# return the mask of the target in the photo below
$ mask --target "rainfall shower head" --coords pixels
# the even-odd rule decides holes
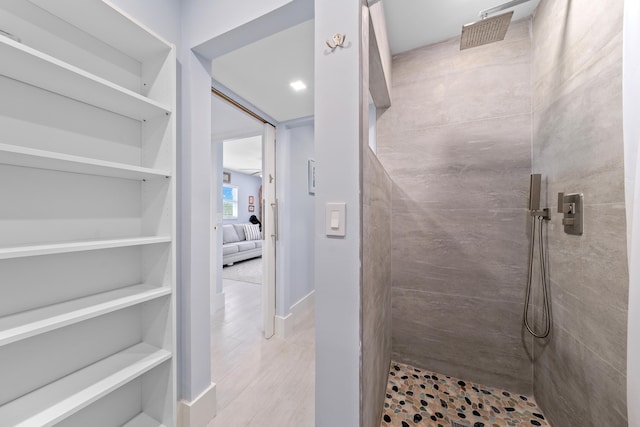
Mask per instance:
[[[460,46],[460,50],[471,48],[503,40],[508,29],[513,13],[512,11],[490,18],[486,18],[476,22],[464,25],[462,31]]]
[[[513,0],[506,3],[484,10],[480,12],[481,20],[463,26],[462,31],[460,45],[460,50],[471,48],[503,40],[505,36],[514,12],[512,11],[489,18],[488,15],[510,8],[531,0]]]

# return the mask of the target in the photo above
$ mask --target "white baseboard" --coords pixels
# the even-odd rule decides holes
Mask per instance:
[[[311,292],[291,306],[290,313],[285,316],[275,316],[275,335],[282,338],[285,338],[293,332],[294,328],[294,321],[306,312],[314,307],[315,301],[315,291],[311,291]]]
[[[213,312],[215,313],[216,312],[221,309],[225,307],[225,294],[226,293],[222,292],[215,295],[213,300],[214,300]]]
[[[275,335],[279,337],[284,338],[288,336],[292,333],[293,329],[293,318],[292,313],[290,313],[284,317],[276,315],[275,318]]]
[[[216,414],[216,384],[211,382],[210,386],[191,402],[180,400],[178,403],[178,427],[201,427],[209,424]]]
[[[292,305],[290,310],[294,317],[300,316],[302,314],[311,309],[315,306],[315,290],[313,290],[294,304]]]

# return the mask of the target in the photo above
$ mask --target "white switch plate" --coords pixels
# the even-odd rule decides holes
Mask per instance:
[[[325,232],[327,236],[338,236],[342,237],[346,235],[345,231],[346,229],[346,203],[342,202],[342,203],[326,203],[325,228]]]

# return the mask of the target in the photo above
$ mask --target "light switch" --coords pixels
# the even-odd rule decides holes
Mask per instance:
[[[337,230],[339,229],[340,221],[340,215],[338,211],[331,211],[331,221],[330,226],[332,230]]]
[[[346,224],[346,203],[326,203],[326,236],[345,236]]]

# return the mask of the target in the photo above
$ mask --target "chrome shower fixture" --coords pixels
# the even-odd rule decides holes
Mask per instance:
[[[479,12],[481,20],[463,26],[461,35],[460,50],[462,50],[487,44],[503,40],[507,31],[513,15],[513,11],[489,18],[489,15],[515,6],[531,0],[514,0]]]
[[[524,325],[530,334],[537,338],[546,338],[550,333],[552,324],[547,263],[543,230],[543,224],[550,219],[549,208],[540,209],[540,199],[542,178],[540,174],[530,174],[530,183],[529,212],[532,217],[531,226],[530,245],[528,265],[528,273],[523,316],[523,321]],[[532,291],[532,286],[534,263],[534,252],[536,237],[538,241],[539,249],[540,284],[542,288],[542,314],[543,332],[535,332],[533,322],[529,323],[529,310]],[[536,236],[536,223],[538,223],[538,232]]]

